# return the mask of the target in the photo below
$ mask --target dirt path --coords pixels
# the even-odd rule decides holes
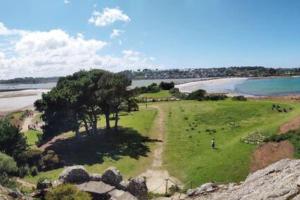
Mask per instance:
[[[54,137],[46,143],[40,146],[39,149],[43,151],[45,150],[57,141],[59,140],[63,140],[69,137],[68,134],[69,133],[65,133]]]
[[[296,130],[300,128],[300,116],[297,117],[290,121],[280,126],[279,130],[279,134],[284,134],[290,131]]]
[[[19,178],[16,178],[16,182],[20,184],[25,187],[30,188],[36,188],[36,185],[23,180]]]
[[[21,132],[25,133],[26,132],[29,130],[28,128],[30,124],[31,126],[33,123],[33,121],[35,117],[37,114],[38,113],[34,113],[33,115],[26,117],[22,125],[22,127]]]
[[[168,182],[168,188],[175,184],[176,182],[176,185],[181,185],[179,181],[175,178],[170,176],[167,170],[163,169],[163,154],[165,142],[165,114],[161,107],[157,105],[154,105],[150,107],[157,109],[158,113],[154,123],[154,126],[152,127],[152,131],[156,131],[158,132],[157,137],[157,139],[162,141],[157,144],[155,150],[154,149],[153,159],[152,163],[146,171],[140,175],[147,178],[147,186],[150,192],[164,194],[166,190],[166,180],[169,179]]]
[[[275,162],[285,158],[293,158],[294,152],[294,148],[292,144],[288,141],[283,141],[278,143],[274,142],[269,142],[262,145],[257,148],[254,153],[252,158],[251,165],[251,172],[264,168],[269,165]]]

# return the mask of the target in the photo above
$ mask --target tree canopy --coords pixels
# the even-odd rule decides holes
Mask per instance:
[[[110,119],[111,115],[114,115],[115,123],[115,127],[118,127],[119,113],[126,103],[131,102],[130,99],[135,94],[126,88],[131,85],[131,81],[123,75],[96,69],[88,71],[81,71],[77,72],[72,75],[60,78],[56,86],[49,92],[42,95],[42,99],[35,102],[35,107],[43,113],[42,117],[45,122],[43,139],[48,139],[62,132],[70,130],[74,131],[78,134],[80,127],[84,127],[87,133],[96,133],[99,120],[102,114],[105,118],[106,129],[110,129]]]

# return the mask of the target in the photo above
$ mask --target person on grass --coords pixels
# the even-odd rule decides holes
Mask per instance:
[[[215,140],[215,138],[212,138],[211,143],[212,150],[213,149],[217,148],[216,147]]]

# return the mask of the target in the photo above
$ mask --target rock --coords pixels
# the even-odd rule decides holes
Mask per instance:
[[[223,186],[217,190],[211,191],[211,186],[207,185],[188,191],[192,196],[185,199],[204,200],[222,200],[226,199],[235,200],[266,200],[273,199],[279,200],[300,199],[300,160],[284,159],[273,164],[263,169],[257,171],[249,175],[244,182],[242,182],[239,184],[235,184],[231,183],[226,187]],[[203,188],[204,191],[209,191],[211,192],[200,193],[196,196],[196,191],[200,192]]]
[[[37,188],[38,190],[42,190],[52,187],[52,184],[50,180],[46,179],[42,181],[40,183],[40,180],[37,184]]]
[[[127,187],[127,191],[129,191],[129,192],[140,200],[147,200],[148,189],[147,187],[145,178],[141,177],[137,177],[130,180],[128,185]]]
[[[218,189],[218,186],[214,183],[206,183],[204,184],[199,187],[195,189],[190,189],[187,191],[187,195],[190,196],[194,196],[207,193],[212,192]]]
[[[102,179],[101,180],[101,175],[99,174],[93,173],[95,174],[90,174],[90,181],[101,181]]]
[[[137,198],[130,193],[122,190],[118,190],[116,189],[114,190],[110,192],[109,191],[110,199],[108,200],[138,200]]]
[[[129,182],[124,180],[121,182],[120,183],[118,188],[122,190],[127,190],[127,189]]]
[[[81,183],[89,181],[90,177],[88,173],[83,166],[71,166],[73,167],[68,167],[64,169],[64,171],[60,174],[59,179],[62,183]]]
[[[117,168],[111,167],[107,169],[103,174],[101,178],[101,179],[103,182],[108,184],[114,186],[118,187],[123,179],[122,175],[120,174],[119,170],[115,169]]]

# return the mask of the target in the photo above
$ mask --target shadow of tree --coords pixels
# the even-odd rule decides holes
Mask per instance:
[[[57,141],[45,150],[53,150],[66,165],[77,165],[103,163],[105,158],[109,158],[114,160],[118,160],[124,156],[128,156],[135,159],[138,159],[142,156],[147,158],[149,151],[150,153],[149,143],[162,142],[161,140],[153,139],[148,138],[150,137],[143,136],[135,130],[130,128],[120,128],[117,130],[113,129],[109,130],[99,130],[97,134],[91,135],[84,135],[79,138],[74,138],[76,137],[61,140],[57,140]]]

